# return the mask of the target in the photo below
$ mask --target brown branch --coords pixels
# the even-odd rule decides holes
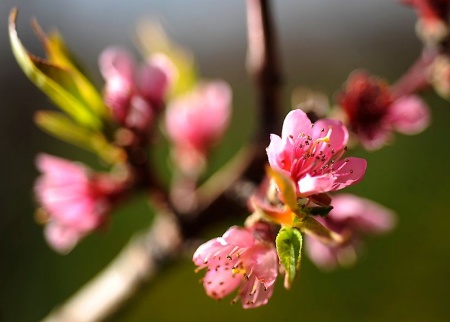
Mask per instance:
[[[172,215],[157,216],[149,231],[140,234],[132,239],[115,259],[90,282],[73,295],[67,302],[50,313],[42,322],[86,322],[101,321],[110,316],[132,297],[134,293],[158,273],[160,269],[176,256],[181,242],[178,227]]]
[[[275,35],[270,9],[269,0],[247,0],[248,45],[247,62],[247,67],[249,74],[253,76],[255,82],[257,87],[258,102],[257,106],[259,107],[258,114],[261,118],[259,131],[257,134],[257,139],[267,143],[269,138],[267,134],[277,132],[281,127],[281,106],[280,102],[281,74],[279,64],[279,58],[277,50]]]

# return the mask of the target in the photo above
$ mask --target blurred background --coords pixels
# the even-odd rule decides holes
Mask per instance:
[[[111,225],[105,230],[88,237],[67,256],[58,255],[48,248],[42,236],[42,229],[34,220],[33,182],[37,174],[33,164],[35,155],[41,151],[97,165],[87,153],[59,142],[43,133],[33,125],[32,118],[36,110],[53,108],[46,97],[27,80],[12,57],[7,35],[7,15],[12,6],[19,6],[18,32],[26,47],[40,56],[43,52],[28,23],[35,16],[46,31],[56,26],[99,88],[102,84],[97,65],[97,56],[108,45],[120,45],[135,51],[133,39],[136,23],[149,18],[159,20],[174,39],[192,50],[204,77],[226,79],[233,87],[235,112],[230,133],[226,137],[225,147],[214,155],[218,165],[233,152],[252,131],[254,110],[253,88],[245,70],[246,34],[244,1],[119,0],[73,1],[49,0],[1,0],[0,7],[0,152],[0,321],[36,321],[42,318],[56,305],[62,302],[106,265],[135,232],[145,228],[151,221],[151,212],[142,197],[125,204],[114,214]],[[396,136],[395,144],[371,154],[357,149],[354,154],[368,159],[369,166],[365,181],[348,190],[394,209],[398,214],[398,228],[385,237],[369,240],[366,252],[355,267],[330,273],[320,272],[305,256],[300,275],[293,288],[287,292],[279,283],[269,304],[263,308],[245,311],[238,305],[230,306],[227,300],[217,303],[205,295],[189,256],[167,270],[113,321],[407,321],[450,321],[450,243],[449,239],[450,145],[449,140],[450,104],[432,93],[424,93],[433,113],[433,125],[418,137]],[[307,85],[333,96],[353,69],[363,68],[394,81],[418,57],[421,46],[414,33],[415,13],[393,0],[278,0],[273,2],[286,85],[284,95],[287,111],[289,107],[289,93],[296,85]],[[202,237],[220,236],[229,224],[241,224],[240,218],[219,224]]]

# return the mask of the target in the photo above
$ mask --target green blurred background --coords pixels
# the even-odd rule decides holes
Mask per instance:
[[[69,256],[59,256],[49,249],[43,240],[41,227],[34,222],[33,182],[37,174],[33,164],[35,154],[42,151],[95,164],[95,160],[85,152],[62,144],[38,130],[32,123],[32,114],[39,109],[52,109],[51,104],[24,76],[13,59],[7,38],[7,16],[11,7],[18,6],[20,12],[18,26],[19,34],[30,51],[42,55],[42,50],[29,25],[30,18],[37,17],[45,30],[56,26],[97,83],[101,87],[96,58],[103,48],[113,44],[133,48],[134,24],[145,18],[160,19],[172,37],[193,51],[205,77],[226,79],[233,86],[235,111],[231,132],[226,136],[225,148],[215,153],[215,165],[219,164],[242,144],[242,137],[248,137],[254,124],[253,89],[245,71],[245,1],[172,0],[164,1],[149,0],[123,1],[118,0],[74,1],[48,0],[3,0],[0,4],[0,111],[0,207],[0,321],[36,321],[43,317],[56,305],[62,302],[108,263],[135,232],[145,228],[151,220],[151,213],[141,196],[116,211],[109,229],[86,238]],[[301,274],[291,291],[285,291],[280,282],[268,306],[258,309],[245,311],[238,305],[230,306],[226,300],[218,303],[205,296],[189,257],[167,270],[113,321],[427,321],[450,321],[450,243],[449,239],[450,145],[448,139],[450,127],[450,104],[431,93],[425,96],[433,111],[433,126],[417,137],[397,136],[394,145],[372,154],[358,149],[354,154],[368,158],[369,166],[365,180],[349,191],[375,200],[398,212],[398,227],[392,234],[368,242],[366,252],[355,267],[330,273],[320,272],[307,258],[303,261]],[[364,68],[394,81],[419,55],[420,45],[414,34],[415,14],[409,9],[401,6],[394,0],[276,0],[274,6],[286,85],[286,111],[289,107],[289,92],[295,85],[305,85],[334,94],[354,68]],[[220,223],[204,235],[205,239],[220,234],[226,229],[226,223]],[[231,219],[230,223],[240,224],[240,219]]]

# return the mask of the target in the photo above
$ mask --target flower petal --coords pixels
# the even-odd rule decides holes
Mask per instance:
[[[430,115],[428,107],[422,99],[415,95],[405,96],[398,99],[391,105],[389,119],[393,124],[394,128],[398,131],[405,134],[416,134],[421,132],[429,126],[430,122]]]
[[[338,161],[335,165],[335,180],[333,184],[333,189],[329,191],[339,190],[345,187],[356,183],[362,180],[364,176],[367,166],[367,160],[360,158],[351,157],[344,160]]]
[[[311,176],[310,174],[306,174],[303,178],[299,180],[298,185],[298,189],[301,196],[308,196],[308,195],[332,191],[333,186],[334,182],[333,178],[328,174],[317,176]]]
[[[281,138],[286,139],[291,136],[295,138],[301,133],[309,134],[312,124],[305,112],[299,109],[291,111],[287,114],[283,123],[282,134]]]
[[[230,245],[235,245],[243,248],[247,248],[253,246],[255,242],[255,239],[252,232],[244,228],[236,226],[234,226],[230,228],[224,233],[223,238],[229,246]]]
[[[330,137],[330,147],[336,151],[343,149],[347,143],[349,134],[346,127],[341,122],[337,120],[327,119],[323,119],[316,122],[312,130],[312,135],[313,139],[315,139],[326,136],[329,130],[331,130]]]

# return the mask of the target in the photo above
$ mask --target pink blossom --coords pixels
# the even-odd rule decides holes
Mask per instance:
[[[131,55],[126,51],[119,48],[108,48],[100,54],[99,63],[101,72],[106,81],[106,85],[104,91],[104,98],[105,102],[112,112],[113,116],[121,125],[141,131],[145,132],[154,119],[157,113],[161,110],[166,93],[175,75],[175,68],[168,58],[162,54],[155,54],[148,59],[148,61],[136,72],[135,63]]]
[[[243,308],[252,308],[264,305],[267,303],[273,292],[274,285],[278,272],[278,257],[273,242],[265,241],[264,235],[250,229],[233,226],[221,237],[213,239],[203,244],[198,248],[193,256],[194,263],[198,266],[197,270],[207,268],[203,283],[207,295],[217,300],[219,300],[228,295],[237,288],[239,288],[238,296],[232,301],[235,302],[240,296]]]
[[[384,233],[389,231],[395,226],[395,217],[392,211],[370,200],[352,195],[348,194],[342,194],[333,197],[332,205],[334,207],[326,218],[318,217],[316,219],[329,229],[342,235],[346,240],[342,245],[329,245],[325,244],[311,236],[307,236],[306,247],[306,251],[313,262],[320,267],[326,270],[333,269],[339,264],[346,266],[353,263],[356,259],[357,253],[362,244],[361,238],[367,234],[374,235]]]
[[[40,153],[36,161],[38,169],[43,173],[37,180],[34,189],[38,201],[48,217],[48,221],[45,233],[48,243],[56,250],[63,253],[70,251],[85,235],[103,225],[106,220],[110,205],[109,197],[118,188],[108,177],[97,174],[92,174],[83,166],[60,158]]]
[[[229,123],[231,112],[231,104],[232,94],[229,85],[222,81],[211,81],[202,84],[187,94],[176,99],[170,103],[167,109],[165,123],[167,133],[170,139],[174,144],[174,159],[177,161],[179,168],[188,173],[190,172],[194,173],[200,171],[205,161],[205,157],[211,146],[217,142],[223,135]]]
[[[222,136],[228,125],[231,113],[231,101],[232,95],[229,85],[221,81],[210,81],[212,82],[203,83],[191,92],[172,101],[167,109],[166,122],[166,129],[169,136],[174,143],[178,146],[185,146],[198,151],[204,152]]]
[[[365,160],[360,158],[342,158],[345,151],[348,138],[348,132],[344,125],[339,121],[328,119],[323,119],[313,124],[302,110],[297,109],[289,112],[284,121],[281,139],[278,135],[272,134],[270,144],[267,149],[268,159],[271,167],[286,173],[296,182],[298,197],[305,197],[315,194],[338,190],[358,182],[363,178],[367,164]]]
[[[346,116],[350,128],[357,136],[361,143],[365,148],[370,150],[380,148],[391,140],[393,129],[404,134],[416,134],[422,131],[429,125],[430,119],[428,107],[418,96],[412,95],[401,96],[397,98],[392,95],[390,88],[387,83],[378,78],[369,76],[364,72],[359,71],[350,75],[343,92],[338,95],[338,101],[342,108]]]

